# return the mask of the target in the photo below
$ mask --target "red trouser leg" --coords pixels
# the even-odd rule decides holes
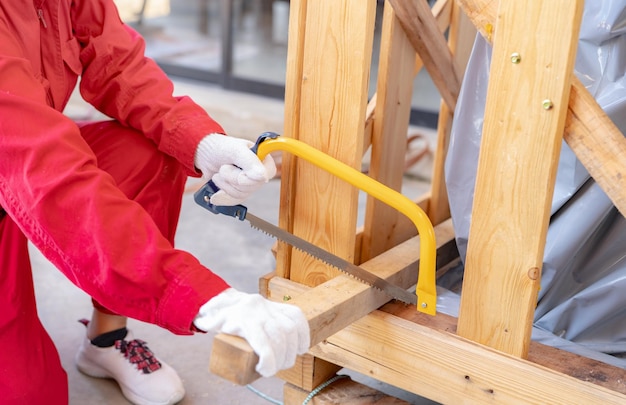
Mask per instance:
[[[0,403],[9,405],[38,404],[63,405],[68,404],[68,385],[67,376],[61,365],[58,353],[52,341],[38,319],[27,241],[17,226],[7,215],[0,220],[0,295]]]
[[[159,151],[154,143],[136,131],[122,126],[114,120],[93,123],[79,124],[83,137],[91,147],[97,157],[98,167],[110,174],[127,197],[139,203],[150,215],[165,237],[173,244],[182,202],[182,197],[187,177],[182,169],[181,165],[173,158]],[[101,312],[115,314],[98,303],[93,301],[95,307]]]

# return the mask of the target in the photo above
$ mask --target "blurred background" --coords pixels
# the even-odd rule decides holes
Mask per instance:
[[[147,55],[153,58],[171,76],[196,80],[217,85],[223,89],[256,94],[267,97],[282,99],[284,94],[290,0],[116,0],[122,19],[130,24],[144,36],[147,42]],[[411,125],[435,128],[440,97],[426,70],[422,69],[415,79],[412,106]],[[379,0],[370,85],[370,96],[375,93],[383,2]]]

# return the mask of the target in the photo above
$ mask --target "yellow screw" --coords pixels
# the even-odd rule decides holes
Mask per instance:
[[[545,99],[542,103],[542,107],[546,110],[548,110],[552,109],[553,105],[553,102],[549,99]]]
[[[516,52],[511,54],[511,62],[515,64],[519,64],[521,61],[521,55],[518,53]]]

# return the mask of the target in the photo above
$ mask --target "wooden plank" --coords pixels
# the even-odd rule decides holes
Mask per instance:
[[[397,191],[401,191],[403,181],[405,159],[407,148],[407,136],[411,107],[415,60],[416,56],[406,34],[400,25],[392,7],[384,7],[377,82],[377,100],[373,127],[369,176]],[[366,261],[398,244],[394,237],[394,229],[402,214],[395,209],[368,195],[361,248],[360,259]]]
[[[366,220],[369,215],[376,223],[368,226],[372,229],[376,229],[382,235],[387,235],[378,239],[386,239],[388,247],[394,246],[416,235],[417,231],[413,222],[402,215],[392,215],[395,222],[381,220],[389,210],[386,204],[371,198],[367,203]],[[432,7],[432,13],[437,22],[437,26],[442,33],[446,31],[450,23],[453,2],[448,0],[438,0]],[[364,144],[365,149],[371,146],[371,139],[373,131],[377,101],[376,92],[368,104],[365,127]],[[366,261],[362,257],[373,257],[372,253],[367,253],[368,249],[363,243],[365,225],[357,230],[357,235],[355,251],[355,263]],[[429,212],[430,194],[422,196],[415,201],[423,211]],[[423,64],[419,56],[415,54],[415,61],[414,76],[422,69]],[[393,235],[388,235],[388,227],[393,229]],[[412,88],[413,84],[412,80],[405,85]],[[368,242],[378,244],[378,241]],[[380,111],[376,116],[380,117]],[[378,180],[385,184],[384,180]],[[404,157],[398,160],[403,161]],[[414,53],[412,49],[409,53]]]
[[[439,30],[427,2],[420,0],[388,0],[394,9],[400,23],[407,34],[409,40],[422,60],[433,82],[450,109],[454,111],[460,88],[461,76],[443,36]]]
[[[316,344],[390,300],[385,293],[358,281],[352,277],[342,274],[326,282],[295,297],[286,297],[280,283],[288,280],[277,278],[270,280],[268,289],[270,298],[281,300],[287,300],[292,304],[300,307],[309,322],[311,345]],[[211,372],[237,384],[247,384],[258,378],[258,374],[253,370],[258,361],[258,357],[243,339],[231,335],[219,334],[215,337],[210,362]],[[361,267],[396,285],[407,288],[416,284],[419,255],[419,236],[407,241],[361,265]],[[434,228],[438,248],[449,248],[454,237],[451,221],[447,221]]]
[[[376,1],[350,0],[318,0],[307,4],[302,75],[298,82],[301,88],[299,111],[298,139],[354,168],[360,168],[363,151],[363,120],[366,108],[376,6]],[[358,200],[358,190],[334,176],[303,161],[299,161],[295,173],[295,183],[291,194],[287,198],[293,208],[292,228],[293,233],[351,262],[354,257],[355,235]],[[290,279],[311,286],[317,285],[336,275],[336,271],[303,253],[293,250],[290,265]]]
[[[415,393],[441,403],[458,404],[595,404],[623,404],[626,399],[626,395],[572,377],[481,345],[452,334],[435,330],[380,311],[375,311],[311,349],[313,354],[381,381]]]
[[[579,380],[596,385],[626,396],[626,370],[598,361],[536,342],[532,341],[528,361],[551,370],[557,373],[564,374]],[[381,307],[380,311],[403,319],[430,329],[450,334],[456,334],[457,324],[457,318],[440,313],[435,316],[430,316],[416,311],[400,302],[392,301]],[[274,299],[280,299],[285,295],[294,297],[307,291],[309,288],[286,281],[281,281],[274,284],[272,290],[274,294]],[[344,364],[347,368],[363,372],[351,364]],[[393,385],[393,377],[383,379]],[[342,348],[347,351],[351,350],[350,345]],[[421,395],[421,391],[408,390]],[[438,379],[439,375],[432,375],[433,379]],[[407,358],[407,363],[415,360]]]
[[[432,7],[432,13],[436,20],[438,28],[442,33],[446,31],[450,23],[450,12],[452,1],[446,0],[437,0],[435,4]],[[366,113],[364,141],[364,151],[371,145],[371,134],[373,125],[376,100],[376,92],[370,100]],[[423,68],[423,62],[416,54],[414,74],[416,75]]]
[[[498,13],[490,76],[494,78],[507,78],[490,80],[487,92],[487,101],[470,228],[458,330],[459,335],[514,355],[525,357],[528,353],[532,323],[540,283],[545,241],[566,113],[583,3],[566,0],[547,2],[522,3],[509,0],[501,1]],[[551,38],[558,35],[561,40],[538,43],[525,33],[527,29],[536,34],[538,38]],[[521,63],[511,63],[512,53],[521,55]],[[551,100],[552,109],[544,109],[541,102],[546,99]]]
[[[449,143],[454,112],[445,103],[441,101],[437,129],[437,142],[433,164],[431,186],[431,202],[427,213],[432,223],[437,224],[450,217],[450,211],[444,169]],[[464,72],[466,68],[477,31],[471,22],[463,12],[458,4],[454,2],[451,10],[452,14],[448,42],[456,65]]]
[[[500,0],[457,0],[466,14],[472,21],[474,25],[484,38],[491,43],[493,40],[493,35],[495,28],[495,23],[498,7]]]
[[[525,357],[528,353],[532,323],[539,288],[545,241],[566,113],[583,2],[566,0],[528,4],[508,0],[500,2],[490,75],[494,78],[507,78],[489,82],[474,201],[459,316],[459,335],[517,356]],[[560,42],[546,40],[540,44],[520,30],[522,26],[543,38],[560,37]],[[511,55],[515,52],[521,55],[521,63],[511,63]],[[552,109],[544,109],[541,102],[551,99]]]
[[[458,335],[517,356],[525,357],[528,353],[532,323],[540,281],[544,247],[567,107],[583,2],[569,0],[523,3],[512,0],[501,0],[498,14],[480,152],[459,316]],[[511,63],[511,55],[515,52],[521,55],[521,63]],[[547,98],[552,104],[548,110],[541,106]],[[536,38],[546,39],[537,43]]]
[[[219,334],[213,339],[212,349],[212,353],[217,355],[211,355],[209,363],[209,370],[213,373],[229,381],[239,385],[245,385],[262,377],[255,369],[259,359],[250,346],[245,340],[235,338],[231,335]]]
[[[626,370],[612,365],[532,341],[527,360],[531,362],[570,376],[583,381],[592,383],[617,392],[626,395]],[[443,314],[433,317],[411,310],[396,302],[391,302],[381,307],[382,311],[424,326],[445,332],[456,333],[457,325],[457,318]]]
[[[298,132],[300,124],[301,108],[301,79],[303,75],[304,44],[306,21],[306,13],[308,0],[291,0],[289,4],[290,11],[288,33],[288,43],[285,94],[284,135],[298,139]],[[295,156],[283,152],[282,157],[282,167],[280,195],[280,215],[278,221],[281,228],[293,231],[294,202],[291,197],[295,192],[297,160]],[[276,246],[276,272],[279,277],[290,278],[291,248],[288,244],[278,242]]]
[[[503,353],[455,335],[456,319],[441,313],[434,316],[425,315],[396,302],[391,302],[355,322],[311,349],[314,355],[394,386],[441,403],[488,404],[621,404],[626,400],[626,370],[539,344],[534,342],[531,352],[538,362],[533,362]],[[296,297],[308,289],[284,279],[276,283],[281,295]]]
[[[578,79],[575,79],[570,94],[570,109],[567,117],[564,137],[568,145],[575,153],[577,157],[594,179],[606,193],[622,215],[626,217],[626,138],[602,110],[593,97]]]
[[[565,140],[581,162],[615,205],[622,215],[626,216],[626,168],[624,164],[626,156],[626,139],[621,132],[604,112],[578,78],[573,77],[564,136]],[[475,25],[486,39],[491,40],[496,11],[497,0],[458,0]],[[491,33],[484,27],[491,27]]]

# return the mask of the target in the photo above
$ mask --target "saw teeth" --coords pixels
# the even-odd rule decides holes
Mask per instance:
[[[384,291],[380,288],[367,282],[348,272],[343,270],[335,265],[323,259],[313,255],[305,250],[298,247],[290,244],[287,242],[282,240],[276,236],[262,229],[250,224],[251,227],[273,238],[277,239],[286,244],[314,259],[326,264],[327,265],[338,270],[343,274],[345,274],[352,278],[377,290],[384,293]],[[413,304],[402,299],[393,297],[395,299],[404,303],[408,305],[413,305]]]
[[[379,291],[383,292],[383,290],[361,279],[350,273],[343,270],[332,263],[315,256],[305,250],[300,248],[296,246],[291,245],[287,242],[280,240],[284,243],[287,243],[295,249],[301,252],[314,259],[326,264],[327,265],[338,270],[343,274],[345,274],[356,280],[373,288]],[[254,225],[250,224],[251,227],[269,236],[281,240],[276,235],[271,234],[267,232],[260,228],[254,226]]]

